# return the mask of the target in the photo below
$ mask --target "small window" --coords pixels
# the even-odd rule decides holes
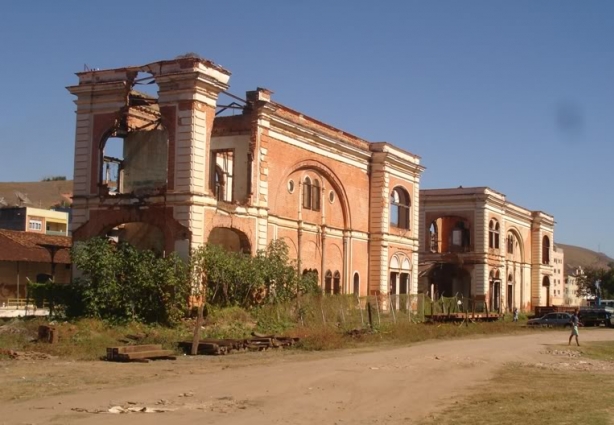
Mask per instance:
[[[29,229],[31,230],[35,230],[37,231],[42,230],[42,221],[40,220],[29,220]]]
[[[335,195],[334,191],[331,190],[329,193],[329,202],[332,204],[333,203],[335,199]]]
[[[293,180],[289,180],[288,183],[287,188],[289,193],[293,193],[294,191],[295,185]]]

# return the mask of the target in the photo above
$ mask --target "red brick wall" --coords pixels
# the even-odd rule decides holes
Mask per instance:
[[[341,188],[333,188],[332,178],[326,176],[324,183],[327,189],[320,199],[326,210],[326,221],[329,226],[343,229],[344,213],[349,219],[353,230],[368,231],[368,205],[369,181],[366,172],[350,165],[292,146],[263,134],[267,147],[269,194],[268,203],[270,214],[293,219],[297,218],[300,196],[299,183],[303,175],[315,176],[313,170],[308,169],[312,163],[321,165],[323,169],[331,170],[341,183]],[[321,213],[303,210],[303,221],[321,224]],[[293,194],[288,193],[287,184],[291,177],[295,183],[295,189]],[[331,204],[328,199],[328,194],[331,189],[335,189],[335,201]],[[345,200],[348,206],[348,211],[344,211],[342,207]],[[295,170],[303,166],[306,170]]]

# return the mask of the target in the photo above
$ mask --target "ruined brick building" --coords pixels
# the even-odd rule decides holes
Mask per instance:
[[[164,254],[173,251],[188,257],[190,250],[206,243],[220,244],[231,250],[255,253],[275,238],[285,239],[300,271],[316,273],[326,293],[416,293],[418,280],[418,215],[420,175],[424,171],[417,156],[384,142],[371,143],[318,121],[271,100],[271,92],[263,89],[247,92],[244,98],[227,93],[230,72],[212,62],[191,56],[139,66],[77,73],[80,83],[67,89],[77,98],[72,234],[75,242],[106,234]],[[158,85],[155,95],[142,93],[149,82]]]
[[[541,211],[532,211],[509,202],[504,195],[486,187],[462,188],[420,190],[420,278],[419,291],[438,296],[460,296],[484,301],[491,311],[510,311],[515,307],[525,311],[539,305],[563,304],[555,272],[563,261],[563,252],[554,252],[554,217]]]

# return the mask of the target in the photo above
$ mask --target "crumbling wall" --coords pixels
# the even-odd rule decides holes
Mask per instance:
[[[122,178],[123,182],[121,192],[126,193],[135,191],[152,190],[157,189],[166,185],[167,179],[168,157],[168,134],[166,130],[157,130],[132,132],[127,135],[124,141],[123,154],[124,157]]]
[[[165,246],[165,240],[163,232],[156,227],[146,223],[134,222],[130,223],[127,223],[121,226],[118,232],[118,240],[127,242],[139,249],[146,250],[151,250],[160,255],[164,252]]]

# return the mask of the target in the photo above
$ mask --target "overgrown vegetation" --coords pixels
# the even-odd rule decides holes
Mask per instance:
[[[144,342],[163,343],[169,348],[176,348],[176,342],[199,338],[247,338],[254,332],[301,337],[301,348],[309,350],[325,350],[380,343],[409,343],[431,339],[481,334],[517,332],[522,329],[509,318],[494,323],[462,325],[454,324],[418,325],[429,311],[449,311],[450,307],[458,308],[456,300],[443,299],[432,302],[421,295],[374,296],[360,299],[351,295],[322,295],[314,274],[299,275],[288,255],[288,246],[282,241],[275,241],[254,256],[238,253],[230,253],[217,246],[204,246],[192,254],[190,263],[186,264],[174,255],[162,258],[149,251],[142,251],[124,243],[115,244],[104,238],[96,238],[76,246],[72,252],[73,261],[81,273],[71,284],[30,284],[29,292],[39,305],[44,301],[51,304],[55,318],[70,321],[60,325],[60,343],[56,349],[30,342],[36,321],[25,322],[29,339],[10,339],[0,335],[1,348],[62,351],[63,346],[68,356],[84,359],[103,353],[105,348],[122,341],[122,334],[139,331],[149,336]],[[204,317],[195,323],[188,311],[190,297],[205,303]]]
[[[258,251],[255,256],[225,251],[221,247],[213,245],[205,245],[192,254],[191,260],[193,273],[202,274],[206,287],[206,300],[208,304],[217,307],[226,307],[237,306],[249,309],[266,304],[284,303],[294,299],[301,294],[312,294],[320,292],[316,278],[311,274],[303,276],[297,273],[295,266],[290,260],[287,245],[281,240],[272,240],[266,250]]]
[[[133,321],[173,326],[188,315],[190,295],[197,295],[204,291],[203,301],[212,308],[239,307],[249,309],[268,304],[287,303],[302,294],[313,294],[320,291],[314,275],[300,276],[288,256],[288,246],[282,241],[272,241],[266,250],[260,251],[254,256],[228,252],[217,246],[207,245],[195,250],[188,265],[174,254],[164,257],[159,257],[149,250],[140,250],[125,242],[111,243],[107,238],[94,238],[76,245],[71,252],[72,262],[81,273],[71,284],[31,283],[29,289],[31,295],[39,305],[47,301],[56,315],[62,313],[68,318],[90,317],[117,323]]]

